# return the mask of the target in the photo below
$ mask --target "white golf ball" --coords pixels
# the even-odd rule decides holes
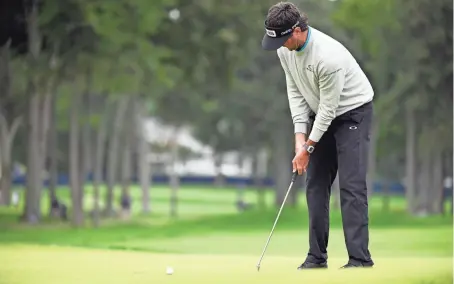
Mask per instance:
[[[166,270],[167,275],[172,275],[174,272],[173,268],[168,266]]]

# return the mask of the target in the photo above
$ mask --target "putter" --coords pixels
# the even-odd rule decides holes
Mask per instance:
[[[261,270],[260,269],[261,262],[264,256],[264,255],[269,243],[280,215],[285,203],[289,193],[291,190],[296,179],[298,174],[296,170],[294,173],[293,171],[291,182],[283,201],[274,223],[274,224],[271,231],[264,248],[258,263],[257,266],[257,271]]]

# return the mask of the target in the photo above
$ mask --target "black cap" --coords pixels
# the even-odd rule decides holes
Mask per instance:
[[[299,25],[299,21],[298,20],[295,24],[278,27],[270,27],[265,24],[265,34],[262,40],[262,48],[265,50],[276,50],[282,46],[292,34],[293,30]]]

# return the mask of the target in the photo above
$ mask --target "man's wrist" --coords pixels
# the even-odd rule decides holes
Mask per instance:
[[[295,141],[301,143],[299,142],[305,143],[307,138],[307,137],[306,133],[298,132],[299,133],[295,133]]]
[[[314,141],[313,141],[310,139],[309,138],[306,142],[307,145],[312,146],[314,146],[318,143]]]
[[[315,151],[315,144],[317,143],[311,140],[308,140],[303,143],[299,145],[298,149],[305,149],[309,154],[313,153],[314,149]]]
[[[300,133],[295,133],[295,148],[297,151],[303,147],[306,142],[306,135],[307,134],[303,133],[298,132]]]
[[[315,148],[313,145],[308,145],[310,144],[306,143],[303,145],[303,148],[310,154],[312,154],[314,152]]]

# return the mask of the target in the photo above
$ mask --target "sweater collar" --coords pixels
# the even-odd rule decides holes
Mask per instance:
[[[300,48],[295,51],[299,52],[302,52],[306,48],[308,44],[311,39],[311,29],[312,29],[309,25],[308,30],[307,37],[305,42]]]

